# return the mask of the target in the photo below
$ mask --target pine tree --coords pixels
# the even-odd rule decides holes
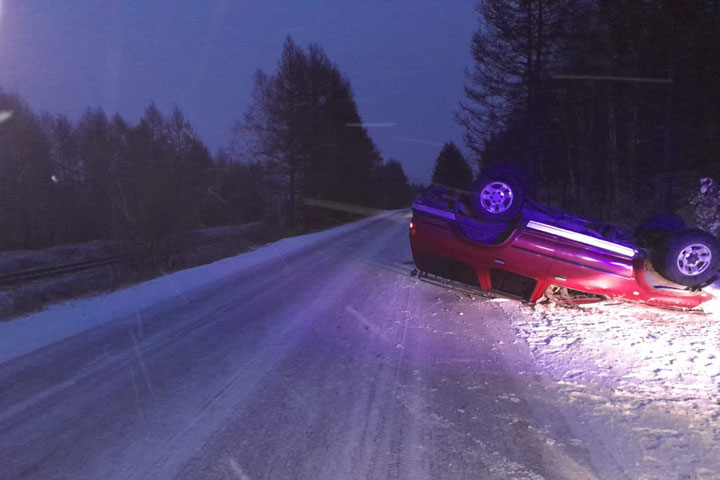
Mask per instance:
[[[470,190],[473,179],[473,174],[471,169],[467,162],[458,148],[452,141],[444,144],[442,149],[436,160],[432,178],[433,183],[464,191]]]
[[[406,207],[409,205],[411,198],[411,192],[405,172],[400,162],[391,158],[379,168],[379,172],[380,178],[377,184],[381,190],[379,206],[386,209],[396,209]]]

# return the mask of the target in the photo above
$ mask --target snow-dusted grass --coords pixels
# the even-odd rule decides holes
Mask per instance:
[[[206,285],[294,253],[324,240],[356,230],[379,218],[391,215],[396,212],[387,212],[382,214],[320,232],[284,239],[261,247],[255,250],[209,264],[176,272],[112,293],[55,304],[42,311],[28,315],[0,324],[0,363],[77,334],[121,316],[130,314],[176,296],[185,294]]]
[[[116,242],[96,240],[82,243],[55,246],[43,249],[0,252],[0,273],[11,273],[34,269],[45,268],[101,259],[114,256],[120,254],[120,247]],[[189,242],[220,239],[226,238],[230,236],[246,234],[259,225],[257,222],[249,224],[221,226],[194,230],[184,234]]]
[[[65,300],[103,293],[157,276],[161,270],[155,266],[142,264],[142,257],[138,257],[137,261],[93,268],[68,274],[39,279],[0,289],[0,322],[40,309],[44,306]],[[177,270],[181,264],[187,268],[212,262],[247,250],[250,245],[281,238],[257,223],[230,225],[189,231],[173,241],[174,247],[183,249],[174,256],[173,270]],[[116,242],[104,241],[93,241],[84,243],[63,245],[36,250],[0,252],[0,273],[4,274],[51,267],[55,267],[87,261],[99,260],[129,252]],[[236,237],[231,241],[226,241],[231,237]]]
[[[29,250],[0,252],[0,273],[10,273],[39,268],[45,268],[100,259],[119,254],[117,247],[112,242],[102,241],[93,241],[85,243],[62,245],[39,250]]]

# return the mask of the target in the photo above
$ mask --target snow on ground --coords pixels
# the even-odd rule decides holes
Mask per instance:
[[[523,308],[519,303],[500,301],[502,308],[510,313],[518,336],[526,341],[535,357],[540,370],[556,379],[571,401],[597,404],[598,408],[622,409],[627,414],[650,405],[657,407],[671,415],[684,418],[715,443],[720,439],[720,317],[713,314],[664,310],[627,303],[604,304],[582,307],[566,307],[548,303]],[[589,392],[604,392],[599,396]]]
[[[283,239],[252,251],[206,265],[180,271],[111,293],[52,305],[42,311],[14,319],[8,322],[0,322],[0,363],[34,350],[77,334],[121,316],[130,314],[176,296],[181,295],[271,261],[277,260],[328,239],[356,230],[379,218],[390,216],[397,212],[390,211],[352,223],[315,233]]]

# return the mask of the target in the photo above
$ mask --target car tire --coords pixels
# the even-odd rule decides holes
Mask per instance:
[[[640,241],[642,245],[651,249],[656,249],[661,247],[673,234],[686,230],[687,226],[683,218],[677,214],[671,213],[662,213],[651,216],[641,223],[634,231],[634,236]]]
[[[518,178],[507,171],[499,170],[491,170],[478,178],[474,183],[470,203],[473,214],[481,220],[492,223],[507,222],[516,218],[520,212],[525,198],[525,190],[522,179]]]
[[[635,233],[636,236],[641,236],[650,232],[664,231],[669,232],[677,232],[685,230],[687,228],[685,220],[680,216],[674,213],[662,213],[651,216],[644,221],[636,228]]]
[[[690,287],[700,286],[716,275],[720,264],[720,242],[715,236],[700,230],[686,230],[672,234],[662,247],[656,250],[653,266],[664,278],[678,284]]]

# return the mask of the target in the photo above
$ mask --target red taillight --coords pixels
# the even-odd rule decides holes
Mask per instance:
[[[413,222],[411,221],[409,225],[410,230],[414,230],[415,226]]]

